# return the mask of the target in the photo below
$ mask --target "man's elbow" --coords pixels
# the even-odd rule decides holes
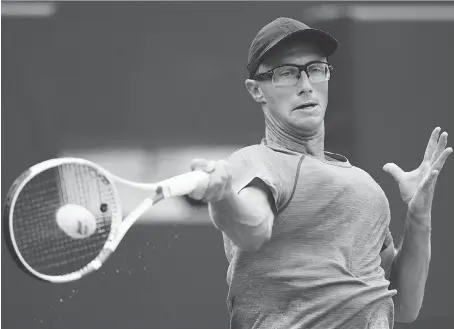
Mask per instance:
[[[404,323],[411,323],[415,321],[417,319],[418,315],[417,313],[416,315],[412,315],[396,316],[395,318],[395,322]]]
[[[419,309],[417,310],[405,310],[407,311],[400,310],[396,310],[395,315],[395,320],[396,322],[405,323],[411,323],[415,321],[418,318],[419,314]]]

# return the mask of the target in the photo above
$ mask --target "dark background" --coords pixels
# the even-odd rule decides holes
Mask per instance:
[[[98,149],[103,146],[142,147],[151,150],[162,145],[186,146],[197,145],[246,145],[259,142],[263,134],[263,119],[259,108],[251,100],[244,86],[248,46],[262,25],[280,16],[294,17],[331,33],[341,42],[337,54],[330,59],[336,70],[330,83],[330,102],[326,121],[328,150],[344,154],[354,164],[370,173],[382,187],[389,198],[393,217],[391,227],[395,240],[400,242],[405,215],[395,182],[380,169],[387,162],[395,162],[405,170],[412,170],[420,163],[431,131],[438,125],[449,132],[454,132],[454,23],[453,6],[441,9],[433,3],[419,10],[412,4],[374,6],[344,3],[330,7],[320,7],[320,3],[232,2],[79,2],[58,2],[53,15],[46,17],[2,16],[2,196],[6,195],[11,182],[26,168],[38,162],[58,155],[65,148]],[[78,282],[56,285],[39,282],[17,268],[2,242],[2,326],[6,329],[66,329],[77,328],[92,329],[139,328],[158,329],[228,329],[228,316],[225,301],[227,290],[225,279],[227,266],[220,234],[209,224],[186,225],[174,223],[167,225],[139,224],[132,229],[107,264],[98,272]],[[438,181],[433,211],[432,260],[424,303],[418,320],[411,324],[396,324],[395,328],[453,328],[453,225],[452,207],[453,160],[449,159]],[[208,216],[203,210],[193,212],[195,216]]]

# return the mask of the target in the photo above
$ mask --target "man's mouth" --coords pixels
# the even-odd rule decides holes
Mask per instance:
[[[300,110],[309,109],[314,107],[318,105],[318,103],[314,102],[306,102],[308,103],[304,103],[295,108],[295,110]]]

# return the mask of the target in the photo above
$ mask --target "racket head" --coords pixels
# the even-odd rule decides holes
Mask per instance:
[[[45,161],[35,165],[24,172],[16,179],[9,190],[6,198],[3,218],[8,218],[10,243],[20,264],[30,273],[43,280],[59,283],[74,281],[99,268],[113,250],[109,247],[122,221],[122,211],[118,192],[113,182],[113,176],[103,168],[87,160],[78,158],[58,158]],[[90,236],[74,238],[65,233],[57,221],[57,212],[65,205],[74,205],[85,208],[92,214],[96,224],[94,232]]]

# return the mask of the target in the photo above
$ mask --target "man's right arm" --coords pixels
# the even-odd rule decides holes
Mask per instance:
[[[272,201],[271,193],[264,182],[259,179],[254,179],[248,186],[244,188],[237,194],[231,189],[225,192],[223,198],[218,201],[209,202],[209,213],[212,220],[216,227],[222,231],[240,248],[247,251],[257,251],[266,242],[270,240],[275,213],[271,207]]]
[[[202,184],[188,196],[198,200],[204,200],[208,202],[210,217],[216,227],[225,233],[239,248],[249,251],[254,251],[259,249],[264,243],[270,239],[275,213],[274,199],[271,190],[263,180],[256,177],[249,181],[249,174],[243,186],[241,184],[233,184],[232,179],[232,166],[226,161],[210,161],[203,159],[194,159],[191,165],[191,170],[201,170],[209,173],[209,182]],[[236,167],[235,172],[242,171]]]

